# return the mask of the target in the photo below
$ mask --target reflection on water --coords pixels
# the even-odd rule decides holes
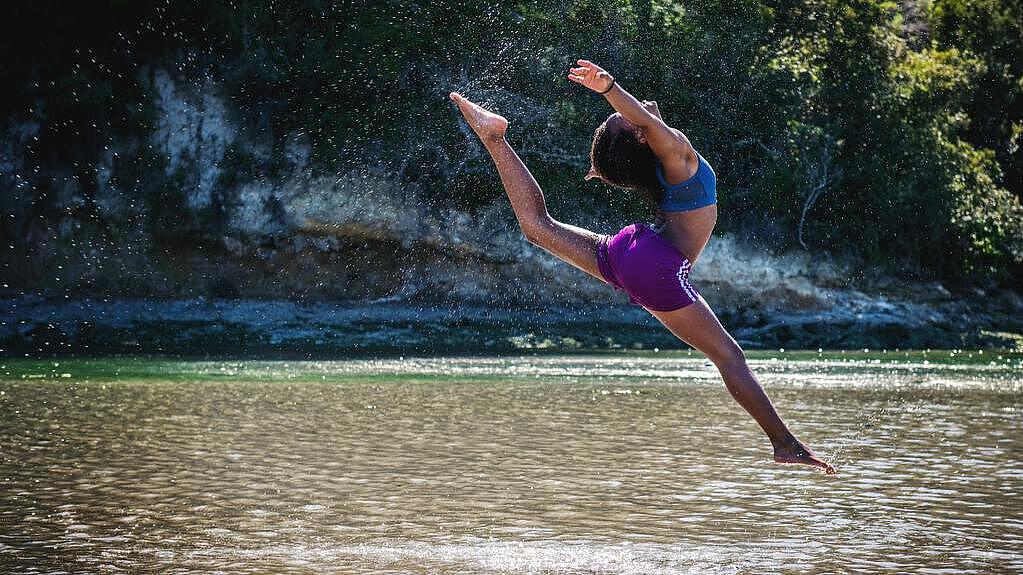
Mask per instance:
[[[662,354],[634,356],[395,360],[339,362],[217,362],[95,361],[4,365],[0,381],[0,572],[446,573],[697,573],[830,572],[1009,573],[1023,571],[1022,372],[1018,361],[976,365],[813,361],[755,361],[782,415],[804,439],[835,459],[837,478],[769,463],[769,444],[701,359]]]

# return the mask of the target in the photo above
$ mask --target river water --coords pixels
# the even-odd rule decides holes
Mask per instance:
[[[582,356],[405,359],[314,362],[118,360],[0,361],[0,573],[600,573],[1023,573],[1023,360],[1020,356],[925,354],[767,354],[752,362],[782,415],[799,436],[832,460],[838,476],[771,463],[769,443],[728,394],[710,366],[692,354],[659,353]]]

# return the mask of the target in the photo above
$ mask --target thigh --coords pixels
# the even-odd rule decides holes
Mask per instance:
[[[693,304],[677,310],[666,312],[648,311],[676,336],[705,355],[713,362],[727,361],[742,353],[741,349],[732,337],[725,329],[703,298],[699,297]]]
[[[597,262],[598,244],[600,240],[600,235],[589,230],[560,222],[552,218],[536,232],[536,236],[531,241],[542,248],[566,262],[600,280],[606,282],[601,273]]]

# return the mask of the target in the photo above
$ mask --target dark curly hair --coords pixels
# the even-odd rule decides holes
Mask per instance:
[[[645,142],[641,142],[633,132],[618,125],[610,125],[617,114],[613,114],[595,130],[590,155],[591,163],[602,179],[613,185],[636,191],[656,210],[663,199],[663,189],[656,175],[657,157]]]

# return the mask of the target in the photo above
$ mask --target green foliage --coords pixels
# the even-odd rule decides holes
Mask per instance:
[[[934,0],[930,10],[934,41],[939,48],[955,48],[973,55],[984,63],[984,72],[975,78],[975,88],[963,106],[969,120],[962,136],[977,147],[991,149],[1005,174],[1005,184],[1018,197],[1023,197],[1023,156],[1019,144],[1019,134],[1023,126],[1023,3],[1019,0]]]
[[[487,157],[462,130],[445,96],[450,89],[459,89],[506,114],[513,123],[509,137],[546,188],[554,206],[642,215],[636,200],[582,183],[593,128],[611,112],[601,99],[564,80],[573,59],[584,56],[605,66],[638,97],[656,99],[667,121],[683,130],[717,169],[724,229],[770,240],[777,246],[858,254],[865,262],[924,276],[1020,279],[1023,178],[1023,13],[1020,0],[936,0],[921,3],[872,0],[529,0],[492,2],[403,0],[388,2],[309,0],[281,3],[245,0],[169,4],[115,1],[82,4],[18,0],[13,8],[15,33],[0,39],[6,59],[0,77],[12,92],[0,109],[12,120],[32,119],[47,126],[27,154],[42,171],[90,165],[114,137],[144,137],[151,127],[144,70],[160,67],[176,69],[185,77],[214,74],[249,130],[272,140],[278,158],[288,138],[298,133],[313,145],[313,169],[333,174],[367,162],[387,166],[426,203],[475,210],[503,193]],[[273,171],[237,147],[224,158],[211,212],[200,222],[179,220],[174,178],[162,176],[163,164],[153,161],[146,190],[152,226],[223,227],[235,187]]]
[[[1013,270],[1005,268],[1005,262],[1011,262],[1019,273],[1019,265],[1023,260],[1023,206],[1018,198],[997,184],[998,166],[992,150],[979,151],[960,140],[951,151],[953,155],[950,163],[957,166],[951,186],[954,193],[950,222],[956,241],[949,251],[949,255],[960,255],[959,261],[963,262],[966,273],[975,276],[1003,279]]]

